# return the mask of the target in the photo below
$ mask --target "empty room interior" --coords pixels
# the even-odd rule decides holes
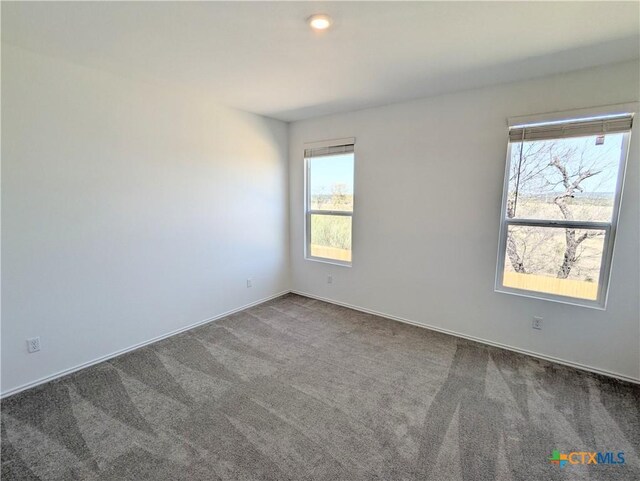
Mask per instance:
[[[640,1],[552,2],[179,2],[1,2],[1,480],[310,480],[343,481],[640,480],[640,157]]]

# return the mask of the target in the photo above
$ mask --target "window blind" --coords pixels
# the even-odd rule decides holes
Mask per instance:
[[[343,154],[350,153],[354,152],[354,143],[347,143],[349,144],[337,145],[325,146],[309,148],[305,148],[304,153],[305,158]]]
[[[355,139],[352,136],[351,138],[332,141],[317,142],[313,144],[306,144],[304,151],[305,160],[311,157],[320,157],[324,155],[329,155],[350,154],[354,152]]]
[[[598,135],[627,132],[631,130],[634,116],[630,114],[613,117],[607,117],[588,119],[524,126],[516,126],[509,129],[509,142],[533,141],[585,136]]]

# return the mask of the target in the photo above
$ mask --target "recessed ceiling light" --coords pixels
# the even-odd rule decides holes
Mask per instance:
[[[315,14],[310,16],[307,20],[311,28],[315,30],[326,30],[332,23],[331,19],[328,15],[324,14]]]

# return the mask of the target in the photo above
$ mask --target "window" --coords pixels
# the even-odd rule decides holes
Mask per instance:
[[[625,166],[632,120],[631,113],[613,116],[514,126],[510,128],[503,200],[496,290],[535,297],[604,308],[605,304]]]
[[[354,139],[342,139],[344,140],[309,144],[305,150],[306,180],[306,258],[344,265],[351,265],[352,257],[352,224],[354,200]]]

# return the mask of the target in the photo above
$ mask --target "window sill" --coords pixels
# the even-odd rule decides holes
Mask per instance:
[[[310,261],[328,264],[344,267],[352,267],[352,263],[350,262],[346,262],[324,258],[309,256],[305,256],[305,260]]]
[[[503,286],[498,286],[493,290],[498,293],[506,294],[533,299],[553,302],[570,305],[578,307],[594,309],[603,311],[606,310],[606,303],[603,305],[600,301],[574,298],[532,291],[523,290],[505,287]]]

